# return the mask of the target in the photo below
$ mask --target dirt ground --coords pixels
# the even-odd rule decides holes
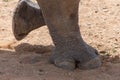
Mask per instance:
[[[120,80],[120,0],[81,0],[80,4],[79,13],[79,23],[84,40],[89,44],[96,48],[99,52],[101,56],[102,64],[100,68],[92,70],[83,70],[77,69],[73,71],[69,71],[61,69],[56,67],[52,64],[49,63],[49,57],[54,46],[50,37],[49,32],[46,26],[44,26],[31,32],[26,38],[21,41],[16,41],[12,32],[12,17],[14,9],[18,1],[19,0],[0,0],[0,80]]]

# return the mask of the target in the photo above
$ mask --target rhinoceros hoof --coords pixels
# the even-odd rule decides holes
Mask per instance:
[[[56,65],[56,66],[64,69],[73,70],[77,67],[84,70],[93,69],[97,68],[101,66],[101,61],[98,54],[97,50],[96,50],[93,48],[87,45],[87,46],[90,48],[84,51],[80,50],[76,51],[74,51],[78,49],[73,50],[75,49],[66,50],[64,49],[65,50],[60,50],[56,49],[54,50],[52,55],[50,59],[50,62]]]
[[[12,24],[13,33],[16,39],[19,40],[23,39],[29,32],[44,25],[45,25],[45,24],[42,14],[41,10],[37,3],[34,3],[29,0],[20,0],[18,3],[16,8],[14,12]]]

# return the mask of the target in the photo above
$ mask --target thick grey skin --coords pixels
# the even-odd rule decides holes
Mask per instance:
[[[13,32],[16,39],[19,40],[23,39],[29,32],[35,29],[40,27],[41,26],[45,25],[45,21],[44,21],[42,13],[38,4],[31,2],[33,1],[27,0],[20,0],[18,3],[17,7],[16,8],[13,16],[13,20],[12,23],[13,21],[12,25],[13,23],[12,27],[13,25],[12,29],[13,27]]]
[[[41,8],[42,12],[45,22],[49,28],[50,34],[55,45],[55,48],[52,53],[53,53],[51,57],[50,58],[51,63],[52,63],[59,67],[66,69],[73,70],[77,67],[81,68],[82,69],[93,69],[99,67],[101,64],[101,62],[97,52],[95,49],[85,43],[81,36],[79,29],[78,20],[78,10],[79,2],[80,0],[45,0],[37,0],[38,3]],[[36,17],[38,19],[35,19],[39,21],[41,20]],[[34,26],[31,30],[32,30],[36,27]],[[18,37],[16,33],[13,33]],[[17,27],[19,26],[13,26],[15,27],[13,28]],[[22,36],[21,38],[18,39],[22,39]],[[12,30],[14,31],[16,29]],[[30,0],[25,0],[28,1]],[[35,7],[34,9],[36,9]]]

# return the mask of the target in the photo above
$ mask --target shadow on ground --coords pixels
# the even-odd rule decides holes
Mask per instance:
[[[54,47],[53,45],[44,46],[42,45],[32,45],[27,43],[23,43],[21,44],[16,46],[15,49],[16,52],[21,52],[22,51],[29,52],[33,52],[43,54],[49,52],[51,52]]]
[[[50,64],[49,59],[51,52],[54,47],[55,46],[49,45],[50,46],[36,45],[32,45],[27,43],[23,43],[15,47],[15,51],[5,50],[0,50],[0,80],[79,80],[81,77],[81,80],[97,80],[98,76],[100,79],[101,80],[119,80],[119,65],[113,63],[120,63],[120,58],[116,56],[117,57],[113,57],[103,54],[101,56],[101,57],[103,64],[100,68],[92,70],[84,70],[77,69],[73,71],[67,71],[60,68],[56,67],[52,64]],[[108,77],[107,75],[112,75],[112,77]],[[112,62],[109,64],[107,63]],[[86,76],[88,77],[85,77]],[[115,78],[117,79],[114,79]]]
[[[0,54],[8,53],[13,54],[17,54],[15,53],[20,54],[27,54],[31,53],[36,54],[42,54],[47,56],[47,57],[51,55],[51,52],[54,47],[53,45],[43,46],[45,45],[32,45],[27,43],[24,43],[20,44],[14,47],[15,51],[14,53],[14,51],[4,50],[0,50]],[[110,55],[104,53],[100,53],[100,55],[103,65],[107,63],[105,62],[119,63],[120,63],[120,57],[118,56],[111,57]],[[31,55],[31,59],[35,60],[32,58],[32,57]],[[38,58],[36,57],[34,57],[37,58],[38,60],[39,56]],[[26,58],[28,58],[27,56]]]

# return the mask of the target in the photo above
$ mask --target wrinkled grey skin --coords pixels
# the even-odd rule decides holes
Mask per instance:
[[[13,26],[12,24],[13,28],[13,32],[15,36],[16,39],[19,40],[23,39],[29,32],[35,29],[40,27],[41,26],[45,25],[45,24],[42,13],[38,4],[34,3],[29,0],[20,0],[18,3],[18,4],[13,16],[13,22],[12,20],[13,24],[12,22]]]
[[[97,50],[96,50],[90,46],[85,43],[81,36],[81,35],[78,23],[78,13],[79,1],[81,0],[37,0],[38,4],[38,5],[34,3],[29,0],[20,0],[17,7],[15,10],[15,12],[13,18],[13,32],[17,40],[21,40],[22,39],[31,31],[46,24],[47,25],[50,32],[50,34],[55,45],[55,47],[50,58],[50,62],[54,64],[58,67],[70,70],[74,70],[77,67],[81,69],[93,69],[99,67],[101,64],[100,58],[99,58]],[[39,4],[40,8],[38,6]]]

